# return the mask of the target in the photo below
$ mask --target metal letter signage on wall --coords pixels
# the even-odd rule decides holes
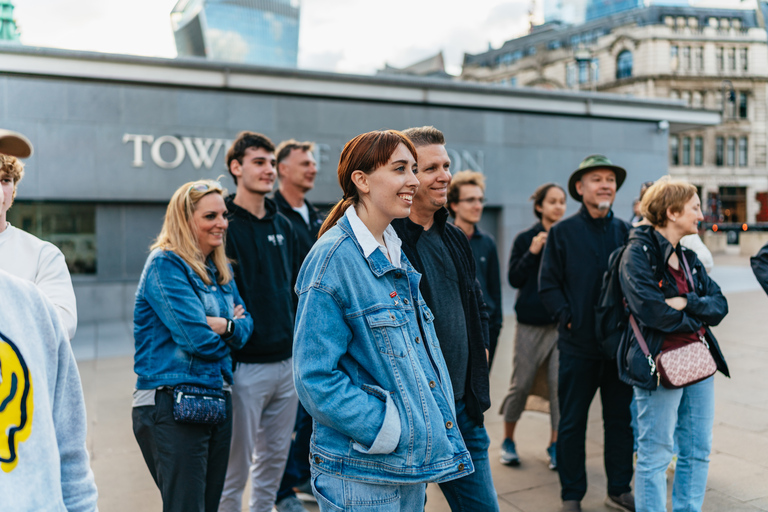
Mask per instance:
[[[199,169],[204,166],[208,169],[213,168],[216,159],[220,152],[222,147],[227,148],[233,143],[228,139],[192,137],[178,137],[170,135],[164,135],[156,138],[151,135],[125,133],[122,140],[124,144],[133,142],[133,154],[132,167],[145,167],[144,152],[144,142],[150,147],[150,158],[155,165],[164,169],[174,169],[179,167],[188,156],[194,168]],[[173,158],[169,160],[163,158],[161,151],[163,144],[169,144],[173,149]]]

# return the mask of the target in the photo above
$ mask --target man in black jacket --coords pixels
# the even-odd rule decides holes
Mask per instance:
[[[282,142],[276,149],[277,172],[279,180],[279,188],[274,195],[274,200],[280,213],[290,220],[299,241],[299,258],[302,262],[316,240],[324,218],[304,196],[313,188],[317,170],[316,162],[313,154],[314,142],[301,142],[291,139]],[[303,512],[307,510],[292,489],[298,487],[311,492],[309,485],[310,472],[309,457],[309,448],[312,431],[312,418],[299,402],[291,447],[283,476],[278,492],[275,507],[278,512]]]
[[[539,275],[539,295],[544,305],[559,323],[559,391],[560,419],[558,439],[558,464],[564,512],[578,512],[587,488],[585,461],[585,438],[589,408],[598,387],[601,393],[604,428],[604,455],[608,484],[606,506],[634,512],[634,497],[631,492],[633,445],[630,408],[633,389],[619,380],[616,360],[603,359],[599,351],[595,333],[594,309],[611,252],[625,244],[630,225],[614,216],[611,208],[616,192],[626,178],[626,171],[601,155],[593,155],[586,158],[569,179],[569,192],[574,199],[583,203],[579,212],[553,226],[548,234]]]
[[[289,220],[278,212],[274,202],[266,197],[272,190],[276,178],[274,146],[266,136],[252,132],[242,132],[227,153],[227,166],[237,186],[236,194],[226,199],[229,216],[226,247],[228,256],[234,261],[235,280],[247,310],[255,320],[253,334],[244,347],[233,353],[235,367],[232,391],[233,415],[233,431],[226,479],[219,507],[220,512],[239,512],[242,507],[242,494],[251,469],[251,510],[259,512],[272,510],[289,451],[292,429],[285,426],[294,424],[299,399],[293,386],[292,351],[295,298],[293,287],[299,268],[298,240]]]
[[[447,222],[447,191],[451,180],[450,161],[445,148],[445,139],[440,131],[431,126],[404,130],[417,149],[419,189],[414,197],[409,218],[394,220],[392,224],[403,244],[402,249],[415,268],[422,274],[420,289],[435,318],[434,325],[448,369],[456,401],[457,425],[473,460],[475,472],[459,479],[441,483],[440,487],[453,511],[466,510],[489,512],[498,511],[498,502],[492,479],[488,457],[489,438],[483,424],[483,413],[490,406],[488,368],[488,315],[476,276],[475,263],[467,238],[461,230]],[[451,422],[445,428],[455,428]]]

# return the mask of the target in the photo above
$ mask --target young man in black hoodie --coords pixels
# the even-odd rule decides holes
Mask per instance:
[[[233,416],[233,431],[227,475],[219,507],[220,512],[240,512],[244,487],[251,469],[251,511],[268,512],[272,510],[287,458],[292,434],[290,425],[294,425],[298,401],[293,382],[292,365],[292,351],[295,299],[293,288],[300,264],[297,238],[289,220],[278,212],[275,202],[266,197],[272,190],[276,178],[274,146],[266,136],[252,132],[242,132],[227,153],[228,168],[237,186],[235,195],[226,199],[229,216],[226,247],[227,254],[234,262],[235,281],[254,322],[253,334],[244,347],[232,354],[235,366],[232,390]]]
[[[484,426],[483,413],[490,406],[488,357],[489,341],[489,317],[476,276],[475,261],[466,235],[457,227],[446,222],[449,215],[446,208],[448,187],[451,180],[450,163],[443,134],[432,126],[404,130],[417,149],[419,189],[414,197],[410,217],[403,219],[395,219],[392,224],[402,242],[402,249],[417,271],[421,273],[420,289],[434,316],[434,325],[447,366],[454,392],[458,428],[472,457],[474,473],[439,485],[453,511],[473,510],[488,512],[498,512],[498,501],[492,478],[488,457],[489,437]],[[450,421],[446,428],[455,428]]]
[[[606,505],[619,510],[635,512],[634,497],[631,492],[633,445],[630,408],[633,389],[619,380],[616,359],[604,359],[600,352],[595,332],[595,308],[610,253],[625,244],[630,224],[615,217],[611,209],[616,192],[626,178],[626,171],[601,155],[593,155],[586,158],[569,179],[569,194],[583,205],[580,211],[552,226],[547,238],[539,274],[539,298],[558,323],[559,374],[558,393],[560,416],[557,450],[563,512],[579,512],[587,487],[585,460],[585,439],[589,408],[597,389],[601,391],[604,431],[604,458],[608,484]]]
[[[317,170],[317,165],[313,154],[314,142],[301,142],[291,139],[282,142],[276,149],[277,170],[279,181],[279,188],[274,195],[274,200],[280,213],[290,220],[299,240],[299,257],[302,262],[316,240],[324,218],[317,209],[304,196],[313,188]],[[278,512],[306,512],[304,505],[296,496],[293,488],[298,487],[311,492],[309,485],[310,472],[309,457],[309,449],[312,430],[312,418],[299,402],[291,447],[286,466],[278,492],[275,507]]]

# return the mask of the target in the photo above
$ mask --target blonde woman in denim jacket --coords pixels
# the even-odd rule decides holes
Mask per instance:
[[[162,230],[146,262],[136,294],[134,313],[134,335],[136,347],[134,365],[137,381],[132,414],[134,433],[151,474],[161,492],[164,512],[217,511],[228,462],[232,426],[230,393],[225,393],[227,418],[220,424],[200,424],[176,423],[173,414],[172,386],[186,384],[220,390],[232,385],[232,364],[230,350],[242,347],[252,333],[253,321],[244,309],[224,249],[225,234],[228,225],[222,187],[218,182],[203,180],[182,185],[170,200]]]
[[[321,237],[304,261],[296,286],[299,299],[294,342],[294,379],[301,402],[314,419],[310,456],[313,490],[321,511],[418,511],[424,508],[426,482],[442,482],[465,476],[473,471],[472,462],[457,426],[452,387],[433,327],[434,318],[419,292],[419,276],[400,249],[400,241],[389,222],[408,216],[417,185],[415,148],[403,134],[392,130],[361,134],[345,145],[338,168],[339,181],[345,196],[332,210],[320,231]]]

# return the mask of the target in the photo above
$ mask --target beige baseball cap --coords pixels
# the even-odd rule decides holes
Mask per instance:
[[[26,158],[32,155],[33,151],[33,147],[31,143],[26,137],[19,133],[8,130],[0,129],[0,153],[20,158]]]

